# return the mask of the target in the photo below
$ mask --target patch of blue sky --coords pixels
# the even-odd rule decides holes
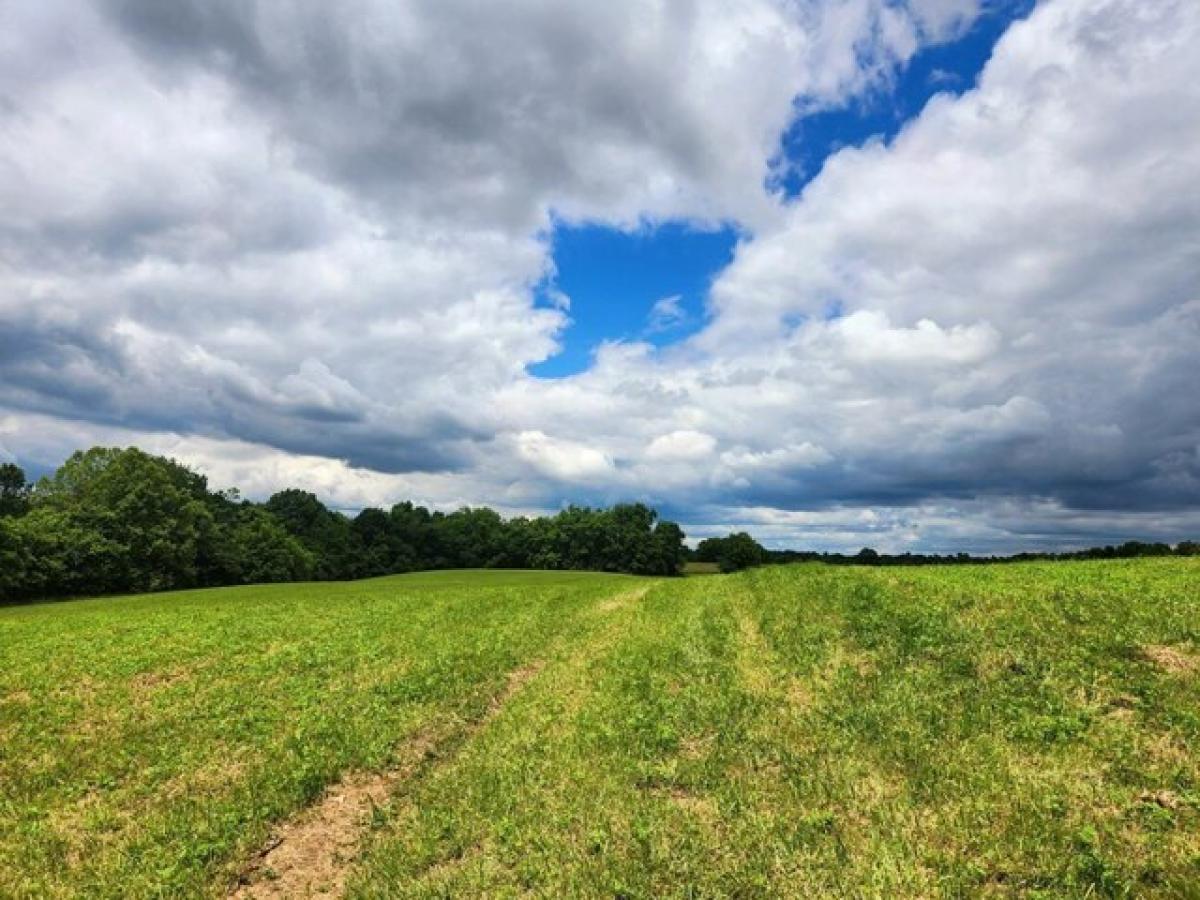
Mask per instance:
[[[660,347],[679,340],[701,328],[705,320],[705,300],[713,277],[730,263],[740,234],[732,226],[703,231],[684,222],[670,221],[627,231],[591,224],[574,225],[558,222],[551,237],[555,275],[537,287],[538,305],[555,306],[563,295],[569,298],[571,322],[563,336],[564,346],[560,353],[530,368],[531,373],[540,377],[562,377],[588,369],[596,348],[606,341],[645,341]]]
[[[861,145],[872,139],[891,140],[907,122],[917,116],[932,97],[940,93],[961,94],[973,88],[997,41],[1013,22],[1028,15],[1035,5],[1034,0],[996,0],[990,3],[968,31],[956,40],[922,49],[884,85],[854,99],[843,107],[815,112],[798,118],[783,136],[779,155],[768,180],[768,188],[790,199],[798,196],[809,181],[817,175],[826,159],[844,147]]]

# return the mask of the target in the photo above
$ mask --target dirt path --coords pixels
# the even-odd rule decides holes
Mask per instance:
[[[484,716],[464,728],[442,723],[417,733],[401,746],[399,763],[383,772],[353,774],[330,786],[318,800],[290,820],[281,824],[259,854],[247,865],[227,896],[236,900],[274,900],[278,898],[341,897],[353,865],[363,846],[373,810],[386,804],[402,783],[415,776],[427,762],[439,758],[448,745],[462,746],[500,714],[508,702],[543,670],[545,663],[541,659],[510,672],[502,689],[493,697]],[[612,596],[596,606],[595,613],[607,615],[642,597],[649,590],[648,586]]]

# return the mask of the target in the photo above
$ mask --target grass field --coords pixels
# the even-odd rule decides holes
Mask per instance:
[[[1200,563],[1177,559],[890,570],[804,566],[764,568],[734,576],[662,580],[570,573],[452,572],[342,584],[284,585],[83,601],[0,610],[0,896],[293,896],[324,889],[361,897],[544,896],[702,897],[921,896],[1200,896]]]

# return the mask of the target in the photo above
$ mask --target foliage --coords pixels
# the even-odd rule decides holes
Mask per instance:
[[[1130,540],[1117,545],[1098,546],[1082,550],[1057,552],[1023,552],[1007,556],[981,556],[962,552],[944,555],[906,552],[902,554],[885,554],[868,547],[853,555],[837,553],[794,550],[765,550],[765,561],[769,563],[821,562],[836,565],[906,566],[984,564],[1048,560],[1089,560],[1198,555],[1200,544],[1193,541],[1181,541],[1174,547],[1164,542],[1148,542]]]
[[[818,560],[826,563],[880,566],[985,563],[1043,558],[1074,559],[1196,555],[1200,545],[1185,541],[1176,546],[1138,541],[1066,554],[1022,554],[1009,558],[881,554],[868,547],[853,555],[765,549],[745,531],[703,541],[689,554],[681,528],[642,503],[619,504],[604,510],[571,505],[551,517],[506,519],[487,507],[466,507],[448,514],[402,501],[388,509],[366,508],[352,518],[326,506],[314,494],[297,489],[280,490],[263,505],[244,501],[235,490],[212,492],[203,476],[178,463],[140,450],[98,447],[72,455],[56,472],[30,488],[20,467],[0,464],[0,602],[80,595],[298,580],[345,580],[422,570],[456,568],[570,569],[649,575],[679,575],[686,560],[713,565],[726,574],[769,563]]]
[[[28,509],[29,487],[26,480],[25,472],[18,466],[12,463],[2,463],[0,467],[0,518],[23,515]]]
[[[746,532],[738,532],[723,538],[710,538],[700,542],[694,554],[695,561],[717,563],[722,572],[729,573],[759,565],[765,561],[766,555],[763,547]]]
[[[99,592],[154,590],[198,584],[200,575],[197,563],[199,547],[211,539],[213,519],[206,505],[207,489],[205,479],[178,464],[135,449],[97,448],[73,454],[54,474],[38,483],[32,499],[36,521],[84,538],[83,547],[40,529],[39,538],[57,547],[52,558],[59,559],[66,553],[74,570],[70,588]]]
[[[387,511],[365,508],[352,519],[325,506],[315,495],[298,489],[281,490],[261,506],[242,500],[236,491],[212,492],[204,477],[175,462],[137,450],[99,447],[75,454],[29,492],[22,471],[14,466],[0,467],[0,499],[6,512],[0,519],[0,601],[187,587],[303,580],[342,580],[427,569],[488,567],[581,569],[654,575],[677,575],[684,553],[683,532],[675,523],[658,521],[656,512],[642,504],[623,504],[604,511],[572,506],[551,518],[504,520],[495,510],[468,507],[446,515],[404,502]]]
[[[281,523],[288,533],[303,545],[315,561],[315,577],[321,580],[354,578],[364,574],[362,561],[358,558],[358,549],[349,519],[341,514],[327,509],[315,495],[296,489],[288,489],[271,496],[264,508]]]
[[[307,580],[314,577],[316,556],[290,534],[274,515],[261,507],[246,504],[233,511],[226,527],[220,530],[215,555],[219,563],[217,583],[228,584],[256,584]]]

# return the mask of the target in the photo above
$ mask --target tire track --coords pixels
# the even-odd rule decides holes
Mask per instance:
[[[465,726],[452,720],[431,724],[403,742],[398,751],[399,763],[382,772],[352,774],[329,786],[318,800],[276,828],[268,842],[244,868],[226,895],[233,900],[278,900],[288,898],[343,895],[349,874],[364,845],[373,811],[388,804],[399,789],[433,765],[450,763],[459,750],[503,712],[506,705],[545,669],[546,659],[540,659],[511,671],[481,717]],[[650,585],[602,599],[593,609],[594,613],[605,617],[643,597]]]

